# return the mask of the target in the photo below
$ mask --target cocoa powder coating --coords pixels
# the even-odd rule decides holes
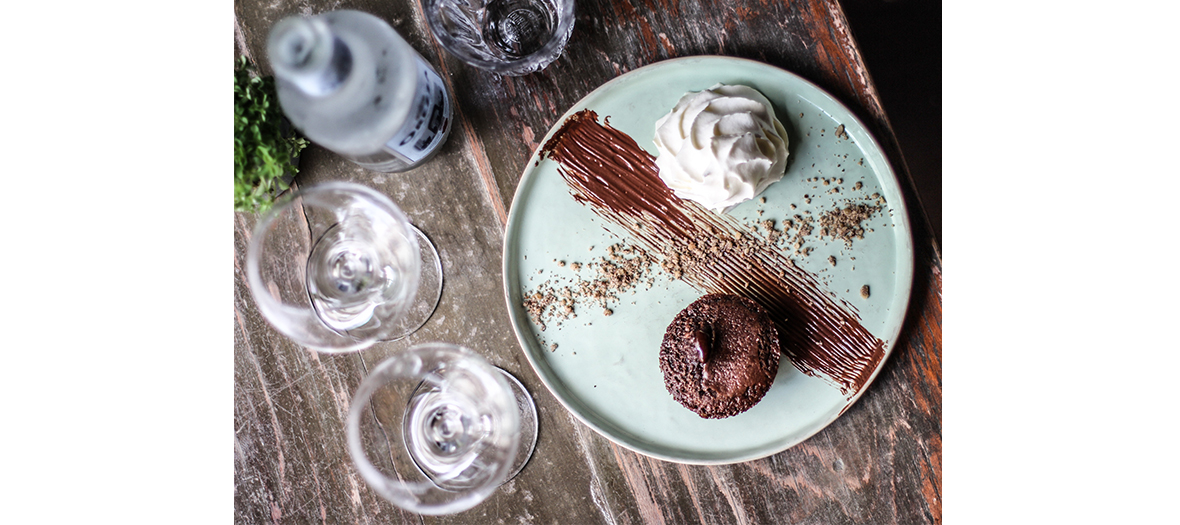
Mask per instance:
[[[770,388],[777,373],[781,355],[777,330],[768,312],[752,300],[730,294],[709,294],[692,303],[678,314],[667,328],[660,349],[659,361],[666,389],[677,402],[704,418],[725,418],[747,411],[760,401]]]

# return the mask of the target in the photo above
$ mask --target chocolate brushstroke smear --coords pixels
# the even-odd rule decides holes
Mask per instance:
[[[650,251],[683,262],[685,253],[692,253],[679,278],[706,293],[726,293],[749,297],[767,309],[778,326],[783,352],[802,373],[828,381],[850,398],[861,390],[885,355],[884,342],[871,335],[861,324],[855,309],[842,301],[843,307],[821,289],[815,277],[794,266],[791,260],[772,244],[748,233],[731,216],[713,213],[693,202],[679,199],[659,178],[655,158],[624,133],[598,121],[597,113],[584,109],[568,118],[542,149],[542,154],[555,161],[575,200],[590,207],[597,215],[622,227]],[[714,253],[703,253],[700,249],[703,242],[712,242],[721,249]]]

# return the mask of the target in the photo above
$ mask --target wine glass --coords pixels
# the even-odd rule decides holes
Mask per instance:
[[[279,331],[299,344],[322,352],[345,352],[363,349],[378,341],[397,340],[417,330],[433,314],[441,294],[442,278],[441,265],[436,249],[421,231],[411,225],[404,213],[389,199],[375,190],[351,182],[329,182],[300,190],[278,200],[256,225],[248,244],[246,269],[250,290],[261,313]]]
[[[428,343],[412,347],[381,362],[360,385],[351,403],[346,426],[349,453],[360,474],[375,491],[397,506],[420,514],[435,515],[462,512],[480,503],[499,486],[516,475],[532,455],[537,435],[537,415],[533,400],[518,380],[465,347],[444,343]]]

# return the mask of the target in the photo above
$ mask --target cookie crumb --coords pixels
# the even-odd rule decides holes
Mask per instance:
[[[823,237],[832,237],[843,240],[847,246],[851,246],[854,239],[864,239],[865,228],[861,223],[871,218],[873,214],[880,211],[880,206],[870,206],[863,204],[854,204],[842,209],[837,208],[823,214],[819,220]]]
[[[606,308],[603,312],[604,316],[609,316],[613,315],[613,310]]]
[[[582,274],[572,280],[565,277],[555,276],[525,294],[523,305],[527,313],[543,332],[551,322],[559,325],[564,321],[578,317],[576,303],[596,303],[601,308],[607,308],[619,299],[619,293],[633,290],[645,284],[650,287],[655,278],[649,276],[655,259],[640,248],[619,243],[609,247],[608,254],[586,263],[560,261],[559,265],[568,265],[575,270],[580,270],[583,266],[595,270],[595,275],[587,280]]]
[[[775,229],[775,221],[772,219],[762,220],[759,224],[768,235],[768,241],[775,244],[778,240],[781,233]]]
[[[836,266],[837,261],[835,257],[830,255],[827,259],[828,263],[832,266]]]
[[[866,284],[861,287],[860,292],[861,297],[866,299],[870,297],[870,289],[868,285]]]
[[[551,351],[555,351],[558,347],[558,344],[556,343],[552,343],[550,346]]]

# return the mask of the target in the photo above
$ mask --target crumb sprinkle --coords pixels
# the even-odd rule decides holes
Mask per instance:
[[[594,276],[585,279],[580,275],[570,279],[559,277],[548,279],[525,294],[522,302],[526,311],[541,331],[545,331],[550,323],[559,324],[577,316],[579,304],[596,304],[611,316],[610,305],[619,301],[619,293],[633,290],[645,283],[649,289],[655,279],[650,275],[656,259],[639,247],[618,243],[608,247],[608,253],[585,264],[576,262],[569,266],[579,272],[583,266],[594,269]],[[561,261],[558,266],[565,266],[565,261]]]

